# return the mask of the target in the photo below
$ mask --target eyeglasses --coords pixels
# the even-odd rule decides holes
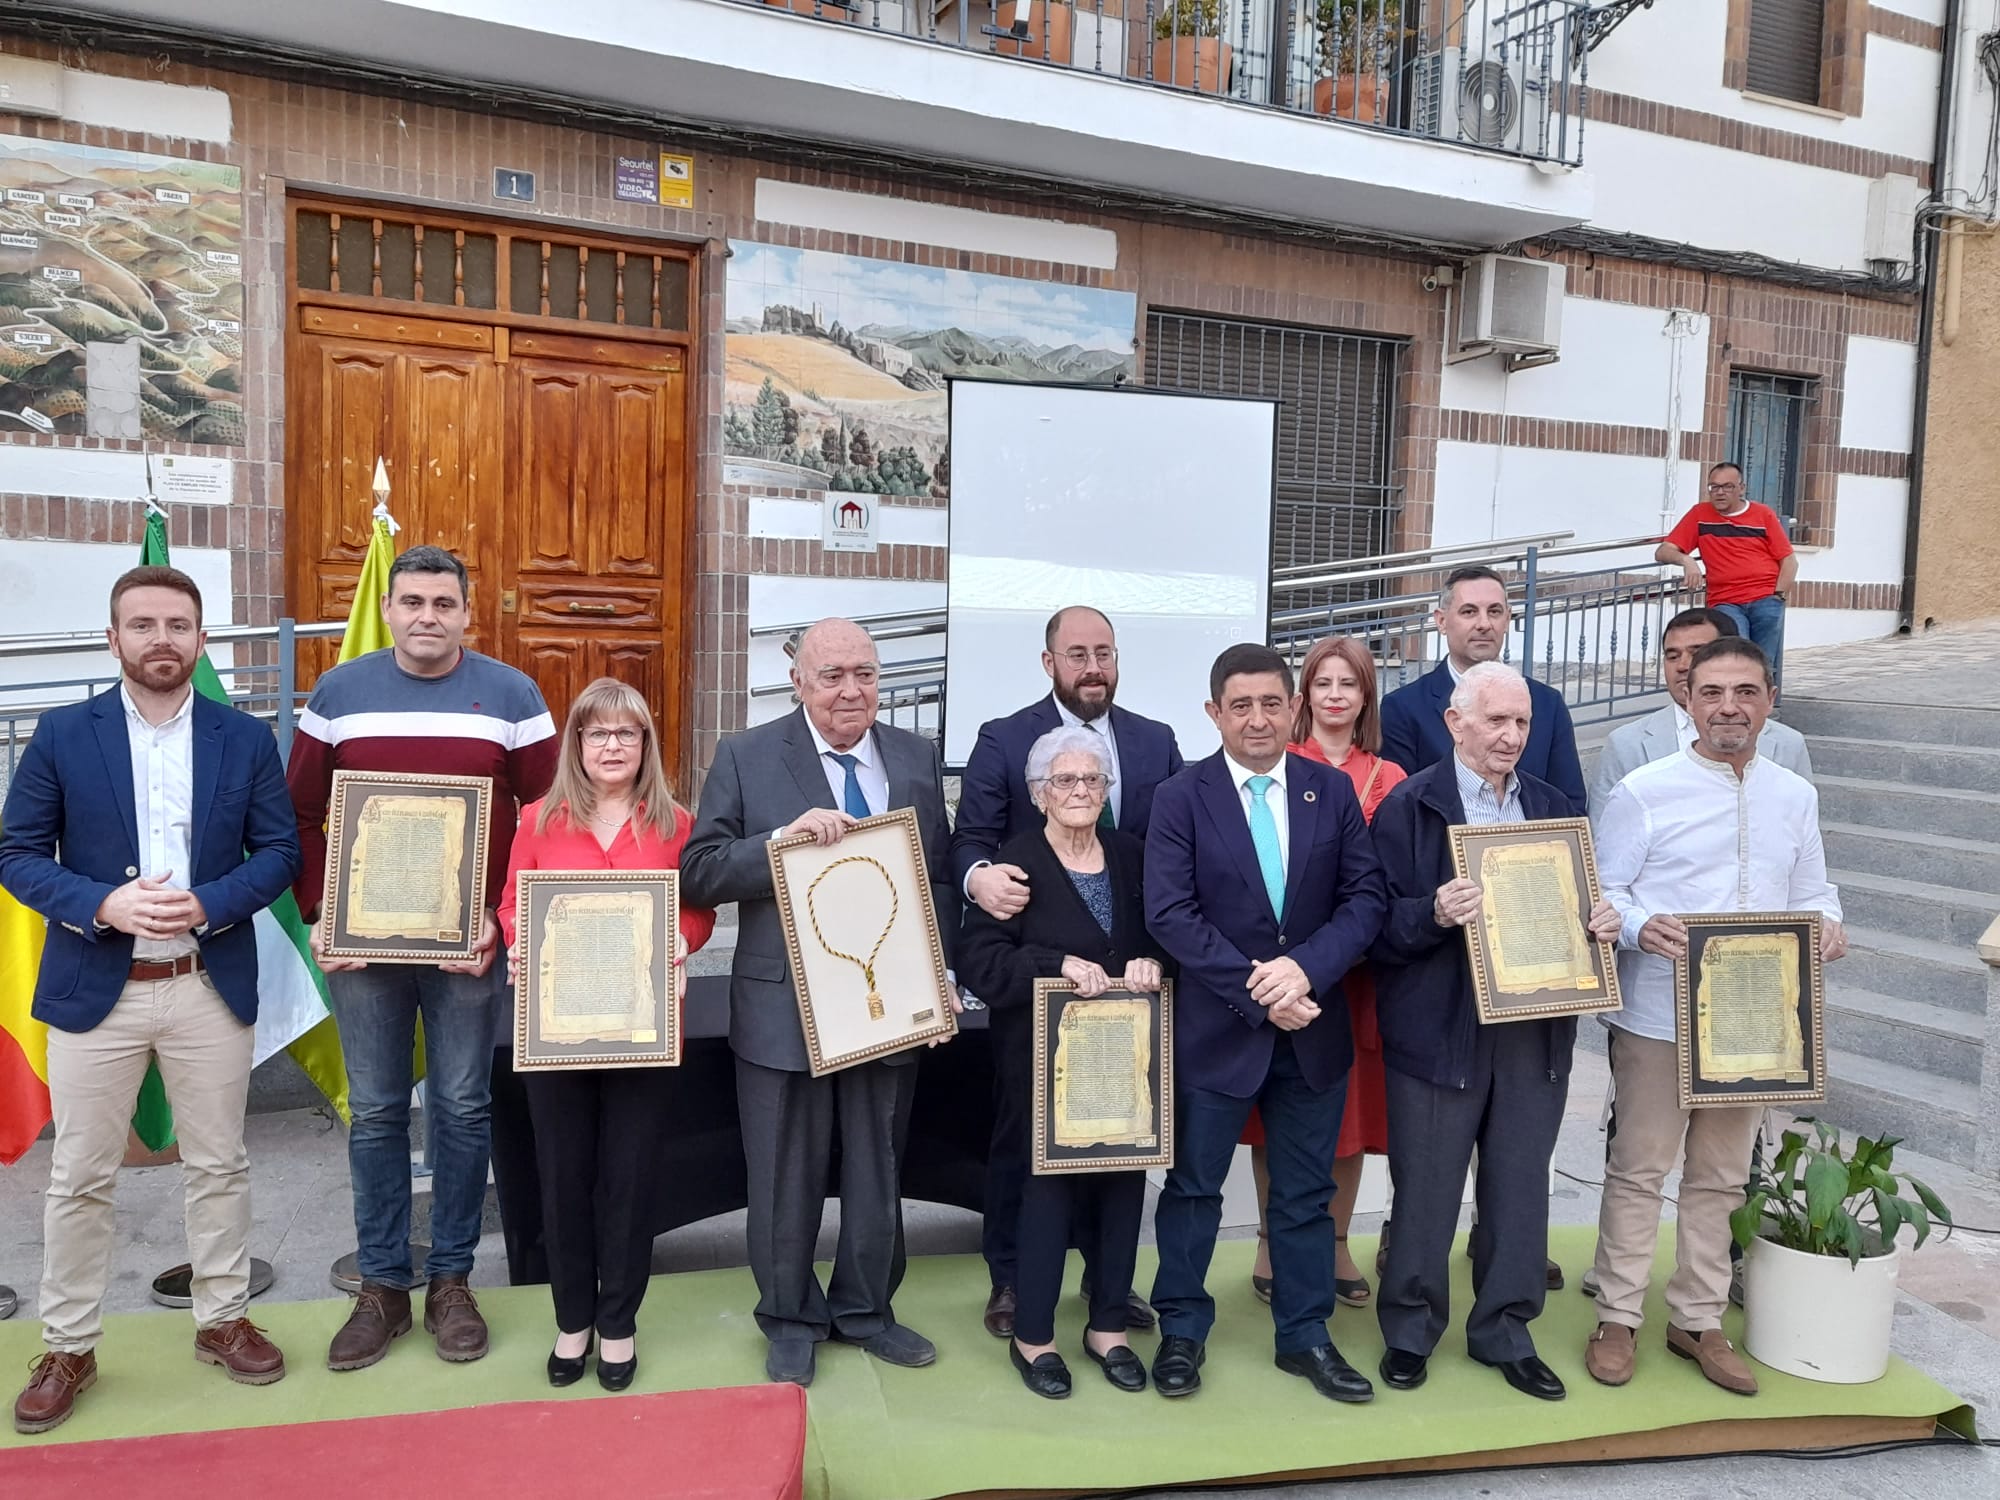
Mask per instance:
[[[1114,647],[1098,647],[1094,651],[1083,648],[1074,648],[1060,653],[1061,658],[1073,668],[1081,669],[1094,664],[1100,667],[1108,667],[1116,662],[1118,654]]]
[[[644,737],[644,731],[639,727],[627,725],[616,728],[593,727],[579,732],[582,743],[593,748],[603,748],[613,743],[626,748],[638,745]]]
[[[1112,778],[1102,773],[1059,773],[1046,778],[1046,784],[1059,793],[1068,794],[1081,785],[1093,793],[1101,793],[1107,790]]]
[[[1739,490],[1743,487],[1741,481],[1708,482],[1707,489],[1711,492],[1723,492]]]

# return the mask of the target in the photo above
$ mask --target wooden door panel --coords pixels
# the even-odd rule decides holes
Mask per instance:
[[[585,641],[573,635],[556,635],[538,631],[522,631],[517,634],[518,645],[507,659],[535,681],[559,728],[564,725],[570,702],[595,674],[589,670],[588,647]]]
[[[680,406],[680,380],[644,375],[601,375],[591,381],[604,413],[605,441],[602,446],[602,503],[592,517],[590,563],[600,576],[659,578],[666,560],[661,541],[670,515],[663,499],[673,491],[668,476],[680,473],[680,457],[667,414]]]
[[[513,547],[519,577],[544,573],[583,574],[589,569],[584,529],[594,486],[588,425],[588,373],[537,361],[513,362],[510,394],[513,489],[518,524]]]
[[[595,643],[592,677],[609,676],[639,689],[652,711],[657,732],[662,736],[663,755],[670,773],[677,758],[674,739],[666,738],[667,726],[677,724],[679,718],[675,695],[669,687],[666,656],[659,634],[621,640],[611,637]]]

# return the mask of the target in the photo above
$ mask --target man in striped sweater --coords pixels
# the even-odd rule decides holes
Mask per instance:
[[[469,618],[466,568],[445,549],[419,545],[395,558],[382,608],[395,645],[337,666],[319,679],[293,740],[287,775],[306,861],[296,896],[310,923],[322,899],[326,815],[336,769],[487,776],[493,783],[485,888],[484,946],[475,963],[427,966],[322,959],[349,1079],[349,1153],[362,1289],[327,1354],[331,1370],[359,1369],[381,1360],[393,1339],[411,1329],[409,1121],[415,1020],[424,1018],[428,1107],[433,1129],[433,1215],[424,1321],[442,1359],[462,1363],[485,1355],[489,1334],[468,1284],[479,1234],[490,1147],[490,1080],[499,994],[493,919],[521,805],[542,796],[552,779],[558,748],[555,726],[536,685],[520,671],[461,646]]]

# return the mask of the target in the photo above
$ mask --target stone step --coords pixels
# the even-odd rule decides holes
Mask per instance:
[[[1904,880],[1928,882],[1988,894],[2000,894],[2000,850],[1981,841],[1824,821],[1821,827],[1828,865],[1860,870]]]
[[[1849,954],[1828,968],[1828,982],[1885,995],[1897,996],[1934,1006],[1982,1016],[1986,1010],[1987,968],[1972,949],[1863,926],[1848,927]]]
[[[1934,1077],[1976,1085],[1980,1081],[1984,1042],[1984,1015],[1832,984],[1828,985],[1826,1018],[1829,1048],[1906,1066]],[[1834,967],[1835,973],[1846,966],[1844,962]]]
[[[1815,779],[1823,820],[1924,833],[1940,833],[1977,841],[2000,843],[2000,793],[1918,785],[1909,782],[1823,774],[1815,764]]]
[[[1854,869],[1829,870],[1829,878],[1838,886],[1842,905],[1849,923],[1966,947],[1976,943],[2000,911],[2000,895],[1905,879]]]
[[[1976,1085],[1940,1078],[1908,1066],[1838,1049],[1828,1054],[1828,1096],[1824,1104],[1804,1110],[1841,1127],[1851,1141],[1856,1133],[1878,1138],[1886,1134],[1907,1142],[1910,1150],[1966,1165],[1974,1161],[1978,1124],[1979,1089]]]
[[[1806,736],[1832,736],[1906,744],[1920,742],[1942,745],[2000,747],[2000,708],[1910,705],[1870,701],[1855,701],[1787,695],[1781,710],[1783,721]]]
[[[2000,793],[2000,748],[1945,745],[1925,742],[1873,740],[1815,735],[1809,743],[1815,777],[1826,776],[1870,779],[1919,785],[1928,788],[1947,788]]]

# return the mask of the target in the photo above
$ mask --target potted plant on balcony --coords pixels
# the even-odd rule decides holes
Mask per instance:
[[[1041,59],[1065,65],[1072,61],[1072,0],[1000,0],[995,13],[995,27],[1012,35],[996,39],[994,50],[997,54]]]
[[[1745,1252],[1745,1347],[1751,1356],[1774,1369],[1815,1381],[1847,1384],[1874,1381],[1886,1371],[1901,1251],[1895,1242],[1905,1224],[1914,1228],[1913,1249],[1922,1247],[1936,1222],[1951,1228],[1951,1213],[1933,1190],[1913,1177],[1891,1173],[1896,1138],[1857,1138],[1851,1155],[1843,1151],[1839,1132],[1819,1121],[1800,1120],[1813,1128],[1812,1142],[1801,1129],[1787,1130],[1775,1159],[1756,1168],[1745,1203],[1731,1216],[1732,1235]]]
[[[1414,29],[1402,24],[1401,0],[1317,0],[1318,46],[1322,75],[1313,85],[1314,112],[1378,125],[1389,117],[1390,82],[1400,44]]]
[[[1156,82],[1217,94],[1225,91],[1233,59],[1233,47],[1220,39],[1220,0],[1170,0],[1154,22],[1154,44],[1149,65],[1149,76]]]

